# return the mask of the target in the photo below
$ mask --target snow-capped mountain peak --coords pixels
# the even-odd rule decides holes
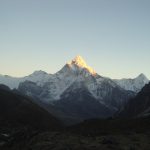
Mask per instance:
[[[95,75],[96,75],[96,72],[93,70],[95,69],[93,69],[87,65],[84,59],[79,55],[75,57],[72,61],[67,63],[67,66],[68,64],[70,68],[74,69],[75,68],[82,69],[86,69],[90,74]]]
[[[135,78],[137,80],[142,80],[147,82],[148,81],[149,81],[147,77],[142,73]]]
[[[87,67],[87,65],[83,58],[79,55],[75,57],[69,64],[75,64],[83,68]]]
[[[36,70],[38,71],[34,71],[31,75],[33,76],[36,75],[34,76],[39,75],[48,74],[46,72],[41,70]]]
[[[23,78],[23,81],[27,81],[25,80],[30,81],[37,83],[37,85],[43,85],[46,81],[47,83],[50,78],[51,78],[51,74],[46,73],[45,71],[39,70],[37,71],[35,71],[31,74],[30,75]]]
[[[137,76],[137,77],[132,79],[128,79],[114,80],[118,85],[126,90],[134,91],[134,92],[138,93],[145,85],[145,84],[149,83],[149,81],[147,77],[142,73],[141,74]]]

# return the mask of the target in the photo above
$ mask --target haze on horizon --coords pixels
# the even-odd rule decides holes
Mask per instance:
[[[144,0],[81,0],[25,0],[0,0],[0,21],[1,19],[0,28],[0,74],[6,74],[14,76],[24,76],[30,74],[36,70],[42,70],[50,73],[54,73],[61,69],[65,63],[73,59],[76,55],[80,55],[84,58],[88,65],[92,67],[98,74],[114,78],[121,78],[136,77],[138,74],[143,73],[150,79],[150,71],[149,67],[150,61],[149,57],[150,55],[150,8],[150,0]]]

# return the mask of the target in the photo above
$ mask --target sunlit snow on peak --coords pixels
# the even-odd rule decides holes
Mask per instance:
[[[95,75],[96,75],[96,72],[93,70],[95,69],[93,69],[87,65],[84,59],[79,55],[75,57],[72,61],[67,63],[71,68],[74,68],[74,66],[78,66],[79,68],[83,68],[87,70],[90,74]]]
[[[71,64],[75,64],[82,67],[86,67],[87,65],[83,58],[82,57],[78,55],[79,56],[77,56],[72,60]]]

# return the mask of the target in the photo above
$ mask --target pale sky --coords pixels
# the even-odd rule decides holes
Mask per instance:
[[[30,74],[36,70],[42,70],[50,73],[54,73],[61,69],[66,62],[71,60],[77,55],[81,55],[94,70],[101,75],[113,78],[121,78],[136,77],[138,74],[143,73],[150,79],[150,0],[0,0],[0,74],[5,74],[15,76],[24,76]]]

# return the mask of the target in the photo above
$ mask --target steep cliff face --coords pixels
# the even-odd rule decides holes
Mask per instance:
[[[122,112],[120,112],[119,116],[122,117],[138,117],[149,116],[150,114],[150,82],[148,85],[147,83],[137,95],[136,97],[130,100],[129,101]]]

